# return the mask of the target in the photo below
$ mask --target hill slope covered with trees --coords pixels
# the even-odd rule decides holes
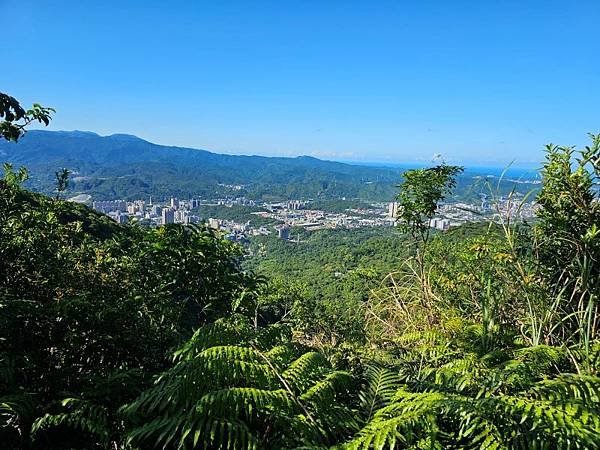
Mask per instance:
[[[17,142],[0,142],[0,161],[27,167],[31,173],[25,187],[51,195],[55,188],[55,170],[66,167],[71,173],[68,189],[69,195],[90,194],[95,199],[119,199],[158,198],[199,196],[208,199],[222,196],[246,197],[259,200],[309,199],[326,200],[346,198],[370,201],[392,201],[402,172],[400,168],[361,166],[322,160],[306,156],[291,158],[217,154],[203,150],[156,145],[135,136],[119,134],[102,137],[92,132],[32,130]],[[490,194],[480,169],[471,171],[459,177],[455,194],[464,199],[479,200],[479,191]],[[516,187],[513,181],[501,177],[492,179],[500,193],[506,194]],[[538,186],[525,179],[517,187],[523,194]],[[474,179],[480,179],[480,186],[473,188]]]
[[[202,195],[213,199],[218,193],[269,199],[336,197],[349,196],[369,199],[392,198],[394,185],[399,175],[399,170],[358,166],[321,160],[306,156],[291,158],[228,155],[187,148],[160,146],[131,135],[115,135],[102,137],[92,132],[54,132],[33,130],[17,142],[0,142],[0,160],[14,164],[27,166],[31,172],[30,186],[48,194],[54,187],[53,174],[57,167],[65,167],[75,174],[72,192],[85,192],[101,198],[144,198],[150,195],[157,197]],[[244,185],[242,190],[229,190],[223,185]]]

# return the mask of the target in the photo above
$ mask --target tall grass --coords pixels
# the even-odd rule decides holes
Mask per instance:
[[[489,255],[495,252],[505,259],[500,263],[482,257],[475,265],[453,254],[457,249],[445,241],[443,235],[434,236],[431,244],[442,248],[429,256],[423,249],[384,279],[380,287],[373,290],[365,308],[368,336],[373,340],[393,341],[406,333],[430,330],[452,333],[457,323],[476,323],[480,328],[482,349],[491,351],[499,335],[512,333],[526,346],[552,345],[566,348],[580,373],[590,373],[596,370],[600,352],[598,348],[598,329],[599,323],[598,286],[594,286],[598,263],[590,252],[580,251],[577,258],[556,277],[549,277],[543,251],[544,235],[538,232],[536,219],[531,223],[523,219],[523,210],[537,193],[533,189],[521,196],[514,186],[507,194],[501,192],[501,185],[507,172],[508,166],[494,185],[487,180],[472,189],[485,190],[491,204],[495,205],[495,212],[491,218],[480,217],[489,224],[483,233]],[[452,296],[439,287],[445,283],[459,285]],[[574,245],[583,245],[581,237],[573,236]],[[446,280],[450,274],[463,279]]]

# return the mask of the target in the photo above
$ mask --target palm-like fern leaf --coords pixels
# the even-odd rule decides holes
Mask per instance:
[[[360,400],[361,409],[365,415],[366,421],[368,421],[372,418],[375,411],[387,405],[396,391],[397,391],[400,385],[400,376],[395,372],[385,367],[374,364],[367,366],[365,373],[366,382],[358,395]]]
[[[466,448],[530,448],[535,445],[541,448],[600,448],[600,420],[598,416],[598,395],[600,391],[600,379],[595,377],[582,377],[574,374],[554,380],[539,382],[529,390],[516,395],[501,394],[481,397],[471,397],[446,391],[436,392],[409,392],[404,389],[398,391],[389,405],[377,411],[373,418],[347,446],[354,449],[410,448],[426,435],[431,440],[443,445],[445,441]]]
[[[202,349],[202,343],[179,354],[176,365],[159,377],[155,385],[121,410],[134,426],[128,436],[130,443],[148,448],[212,448],[216,449],[269,448],[285,448],[302,445],[318,445],[328,443],[333,435],[348,436],[349,430],[356,426],[348,409],[337,404],[337,400],[348,394],[352,378],[346,372],[332,371],[323,355],[312,352],[294,357],[294,346],[278,346],[267,352],[263,352],[251,342],[251,346],[219,345]],[[197,342],[211,342],[203,338]]]

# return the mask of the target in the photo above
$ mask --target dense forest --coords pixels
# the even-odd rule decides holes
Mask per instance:
[[[441,201],[451,194],[462,168],[444,165],[406,171],[398,188],[399,232],[384,236],[369,231],[354,244],[343,234],[314,234],[314,243],[257,242],[253,250],[266,269],[256,274],[240,247],[204,226],[169,225],[154,229],[118,224],[86,207],[62,200],[66,181],[65,172],[56,172],[57,191],[54,198],[26,190],[27,170],[5,164],[0,189],[0,441],[3,448],[56,449],[74,448],[121,449],[238,449],[345,448],[349,449],[570,448],[600,448],[600,352],[598,296],[600,292],[600,205],[597,188],[600,176],[600,136],[592,136],[591,146],[579,152],[563,147],[548,146],[537,201],[540,206],[535,224],[516,223],[508,217],[487,226],[464,227],[449,233],[431,234],[427,223]],[[18,141],[31,121],[47,121],[51,111],[36,105],[26,112],[13,97],[3,96],[0,111],[0,136]],[[288,257],[273,261],[261,246],[278,245]],[[283,264],[285,276],[270,277],[276,265]],[[327,288],[333,278],[342,279],[341,290]],[[336,253],[326,251],[335,242]]]
[[[404,235],[386,228],[363,228],[348,230],[322,230],[314,232],[307,232],[300,228],[291,230],[292,241],[281,240],[274,236],[258,236],[251,239],[243,267],[265,278],[273,286],[295,292],[305,309],[311,314],[309,321],[302,317],[296,325],[310,328],[313,339],[322,336],[335,340],[351,338],[362,341],[363,331],[363,319],[355,312],[367,299],[372,289],[378,286],[385,275],[399,267],[409,255],[408,242]]]

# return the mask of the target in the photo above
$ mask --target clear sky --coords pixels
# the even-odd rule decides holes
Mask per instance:
[[[202,148],[219,152],[274,155],[312,155],[328,159],[402,162],[428,160],[437,152],[450,161],[485,164],[504,164],[514,159],[520,164],[540,160],[545,143],[585,145],[587,132],[600,132],[600,1],[592,1],[312,1],[103,1],[0,0],[3,41],[0,60],[0,90],[28,103],[36,101],[58,109],[51,129],[88,130],[102,134],[131,133],[157,143]]]

